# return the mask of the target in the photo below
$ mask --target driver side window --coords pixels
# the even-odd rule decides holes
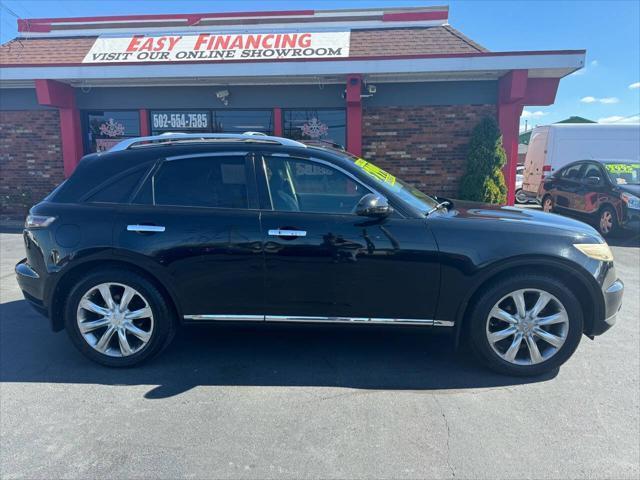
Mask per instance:
[[[579,163],[565,169],[562,173],[562,178],[566,180],[578,181],[582,178],[581,171],[584,165],[585,164]]]
[[[584,175],[584,178],[595,177],[599,178],[601,182],[602,181],[603,175],[601,168],[597,165],[590,164],[589,166],[588,164],[586,171]]]
[[[348,214],[353,212],[359,200],[366,194],[372,193],[363,186],[338,170],[323,164],[307,160],[288,157],[270,156],[264,158],[264,168],[267,179],[269,195],[273,211],[295,211],[313,213]]]

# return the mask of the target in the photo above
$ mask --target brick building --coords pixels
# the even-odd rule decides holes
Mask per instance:
[[[466,148],[472,128],[486,115],[498,119],[509,160],[505,173],[508,185],[514,185],[517,154],[519,117],[525,105],[548,105],[553,103],[560,79],[583,66],[585,51],[490,52],[449,25],[447,7],[317,11],[308,10],[292,11],[31,19],[18,21],[19,37],[0,47],[0,132],[1,192],[4,212],[15,212],[38,200],[71,173],[84,153],[107,149],[121,138],[167,132],[241,132],[249,130],[297,138],[327,140],[341,145],[431,193],[454,197],[465,168]]]

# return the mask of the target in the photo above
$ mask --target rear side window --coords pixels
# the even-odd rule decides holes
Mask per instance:
[[[248,192],[245,156],[213,156],[172,160],[164,162],[152,179],[151,186],[152,202],[156,205],[231,208],[248,209]]]
[[[109,183],[98,191],[87,198],[87,201],[99,203],[127,203],[131,195],[141,180],[144,173],[146,173],[147,169],[139,169],[139,168],[134,171],[118,178]]]

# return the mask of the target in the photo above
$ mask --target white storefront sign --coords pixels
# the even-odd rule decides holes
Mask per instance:
[[[349,57],[350,31],[337,32],[254,33],[250,34],[218,34],[210,33],[175,35],[141,35],[121,37],[112,37],[104,36],[98,37],[90,50],[84,58],[83,63],[174,62],[221,61],[235,61],[323,58]]]

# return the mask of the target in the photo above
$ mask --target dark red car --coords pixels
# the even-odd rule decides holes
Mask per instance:
[[[571,163],[545,179],[540,185],[537,198],[545,212],[555,212],[576,216],[596,226],[602,235],[608,236],[623,228],[638,230],[640,223],[640,165],[639,161],[615,160],[584,160]]]

